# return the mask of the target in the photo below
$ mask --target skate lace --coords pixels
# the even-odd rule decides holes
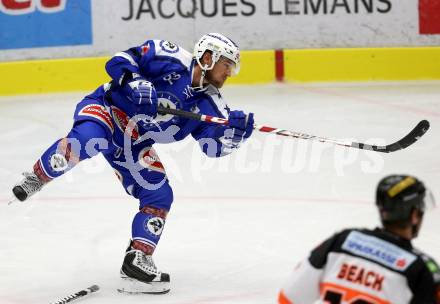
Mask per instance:
[[[158,275],[159,273],[151,255],[147,255],[140,251],[136,251],[136,260],[138,267],[142,269],[144,271],[151,274]]]
[[[26,177],[17,185],[19,186],[29,195],[41,190],[44,184],[34,173],[30,173],[26,172],[22,174]]]

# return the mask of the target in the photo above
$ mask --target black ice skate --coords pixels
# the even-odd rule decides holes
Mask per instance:
[[[24,179],[22,180],[13,187],[12,191],[16,199],[21,200],[19,201],[24,201],[31,196],[37,192],[41,190],[41,189],[45,183],[39,179],[37,175],[35,173],[31,172],[24,172],[23,175],[24,175]]]
[[[147,255],[143,252],[130,247],[127,251],[124,260],[121,270],[122,287],[117,290],[120,292],[136,294],[140,293],[145,294],[161,294],[169,292],[170,288],[170,278],[169,274],[158,271],[155,265],[151,255]]]

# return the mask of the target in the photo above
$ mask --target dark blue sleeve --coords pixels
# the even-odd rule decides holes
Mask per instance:
[[[232,141],[232,130],[226,126],[219,125],[212,123],[201,122],[197,128],[191,133],[193,138],[197,140],[203,152],[209,157],[219,157],[227,155],[233,152],[233,150],[239,148],[239,144],[234,144]],[[219,105],[215,103],[211,97],[207,96],[205,99],[198,103],[199,108],[201,113],[212,116],[223,118],[227,118],[227,114],[229,113],[229,109],[225,104],[225,108],[219,108]]]
[[[229,151],[223,144],[221,140],[227,128],[223,126],[215,126],[211,124],[202,122],[192,133],[193,138],[197,140],[203,152],[209,157],[220,157],[231,153],[232,150]]]
[[[413,275],[409,281],[409,285],[414,295],[410,303],[411,304],[425,303],[430,304],[440,304],[440,268],[434,259],[423,253],[421,253],[422,260],[423,262],[421,266],[418,270],[415,275]]]
[[[154,41],[148,39],[143,45],[136,47],[131,48],[125,51],[116,53],[111,59],[107,62],[105,67],[108,74],[116,83],[122,86],[128,78],[132,78],[133,73],[143,76],[141,72],[141,66],[143,71],[148,70],[144,67],[147,66],[149,61],[154,57],[155,51]]]

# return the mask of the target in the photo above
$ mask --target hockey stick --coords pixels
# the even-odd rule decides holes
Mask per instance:
[[[298,132],[291,131],[260,125],[254,125],[254,129],[261,132],[277,134],[278,135],[309,140],[316,140],[320,142],[326,142],[341,146],[386,153],[393,152],[404,149],[416,142],[422,136],[427,132],[430,126],[429,122],[426,120],[422,120],[405,136],[396,142],[385,146],[371,145],[363,143],[353,142],[321,137]],[[163,115],[168,114],[174,115],[189,119],[218,124],[223,125],[228,125],[228,121],[227,119],[189,112],[178,109],[159,107],[158,113]]]
[[[97,285],[93,285],[85,289],[79,291],[55,302],[51,303],[52,304],[64,304],[69,303],[76,300],[84,297],[99,290],[99,286]]]

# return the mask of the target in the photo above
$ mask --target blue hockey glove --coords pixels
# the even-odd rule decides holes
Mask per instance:
[[[152,118],[157,117],[157,109],[158,103],[157,94],[155,89],[152,83],[142,78],[136,78],[127,83],[129,89],[129,93],[127,97],[133,102],[137,109],[137,114],[144,114]]]
[[[229,126],[233,131],[232,141],[235,143],[241,142],[250,137],[253,131],[254,122],[253,113],[249,113],[247,116],[243,111],[231,111],[228,116]]]

